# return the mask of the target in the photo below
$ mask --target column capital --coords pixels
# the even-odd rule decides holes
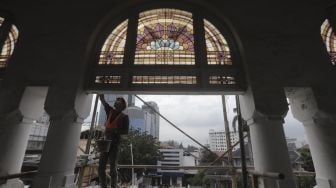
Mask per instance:
[[[17,109],[15,110],[14,110],[8,113],[4,114],[0,114],[0,122],[6,122],[6,120],[11,119],[15,119],[19,122],[21,122],[23,120],[23,116],[21,112],[19,112],[21,111]]]
[[[59,115],[51,115],[50,117],[50,121],[59,121],[72,122],[82,124],[84,122],[84,118],[79,117],[75,109],[73,109],[69,110],[69,111],[65,113],[65,112]]]
[[[0,85],[0,115],[3,114],[8,114],[14,111],[19,108],[20,101],[24,91],[24,87],[5,87],[4,85]]]
[[[329,122],[336,122],[336,112],[333,112],[333,109],[330,109],[330,104],[324,103],[329,100],[332,104],[334,99],[332,97],[326,96],[318,95],[318,91],[314,90],[310,88],[287,88],[286,90],[290,103],[291,110],[293,114],[294,118],[303,123],[308,122],[316,121]]]
[[[69,89],[66,87],[57,86],[53,86],[49,88],[45,104],[45,110],[49,115],[49,116],[57,119],[69,116],[71,113],[76,114],[76,119],[80,121],[83,121],[89,114],[91,109],[92,95],[87,94],[83,91],[80,91]]]
[[[56,85],[49,87],[45,103],[45,110],[49,115],[50,117],[59,118],[65,116],[71,112],[74,108],[75,98],[76,94],[73,89],[69,88],[71,86],[63,86]]]
[[[244,119],[246,122],[248,126],[249,126],[262,121],[273,121],[277,120],[283,123],[284,123],[284,117],[280,115],[278,116],[271,116],[260,113],[257,111],[255,111],[251,117],[247,119]]]
[[[286,115],[288,111],[288,104],[283,90],[279,88],[259,89],[255,91],[250,88],[243,96],[239,96],[240,100],[240,105],[243,118],[247,121],[248,124],[251,124],[251,122],[262,119],[266,119],[273,120],[278,119],[283,121],[283,120]]]

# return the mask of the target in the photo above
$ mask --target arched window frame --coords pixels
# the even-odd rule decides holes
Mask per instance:
[[[336,37],[335,32],[334,32],[332,27],[329,22],[328,19],[326,19],[321,26],[321,35],[322,39],[325,44],[325,45],[330,57],[330,60],[333,66],[336,66]]]
[[[13,24],[12,20],[12,16],[8,14],[3,14],[5,15],[0,14],[0,41],[0,77],[3,77],[3,75],[8,65],[10,58],[14,52],[15,45],[17,41],[19,32],[18,31],[17,27]]]
[[[123,64],[114,65],[104,65],[97,63],[97,55],[91,67],[90,65],[89,78],[86,87],[87,91],[111,90],[123,92],[157,92],[182,93],[186,92],[209,93],[214,93],[230,91],[246,91],[246,86],[245,77],[242,67],[241,59],[234,35],[229,27],[223,23],[223,21],[210,14],[205,15],[202,10],[193,8],[173,6],[169,5],[159,7],[155,6],[147,7],[142,7],[135,9],[132,13],[127,16],[117,18],[118,22],[114,22],[113,29],[110,29],[108,34],[105,34],[105,40],[110,35],[111,31],[123,21],[128,20],[127,35],[126,39]],[[136,48],[136,39],[139,15],[142,12],[161,8],[176,9],[192,13],[195,41],[195,65],[157,65],[153,66],[149,65],[135,65],[134,60]],[[231,52],[232,65],[225,64],[219,65],[211,65],[207,64],[207,54],[205,40],[204,20],[206,19],[213,24],[226,39]],[[101,40],[101,44],[105,42]]]

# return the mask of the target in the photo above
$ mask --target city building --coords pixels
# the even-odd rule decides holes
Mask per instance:
[[[200,153],[199,151],[187,152],[186,153],[183,149],[179,149],[168,148],[164,149],[160,149],[160,152],[162,156],[162,160],[158,161],[158,165],[161,166],[170,166],[168,167],[177,166],[195,166],[199,165],[199,161]],[[175,168],[177,169],[158,168],[157,172],[160,177],[160,185],[166,185],[180,187],[182,186],[186,179],[194,176],[198,171],[197,169],[181,169]]]
[[[36,121],[31,124],[30,132],[27,146],[26,151],[26,153],[34,153],[41,154],[46,140],[49,126],[49,118],[48,114],[44,112],[42,116]]]
[[[300,153],[297,150],[296,144],[297,140],[296,138],[286,138],[287,145],[289,156],[289,157],[293,170],[297,171],[301,171],[303,170],[302,165],[303,162],[302,161]]]
[[[270,1],[216,0],[115,0],[85,1],[81,0],[63,1],[16,1],[6,0],[0,2],[0,95],[0,176],[20,173],[23,160],[30,132],[29,127],[41,114],[44,109],[51,118],[38,172],[34,176],[33,188],[77,187],[74,180],[77,176],[74,171],[76,160],[76,152],[83,122],[89,116],[93,93],[168,94],[186,94],[190,95],[209,94],[232,94],[237,95],[242,118],[248,122],[253,152],[253,161],[255,169],[265,174],[268,170],[284,173],[285,180],[270,179],[259,177],[259,187],[296,188],[283,128],[284,118],[290,107],[294,117],[304,126],[316,171],[316,187],[331,188],[336,184],[336,141],[335,137],[336,129],[336,68],[336,0],[291,1],[275,0]],[[1,181],[2,187],[24,187],[19,179]]]
[[[158,161],[158,165],[163,167],[166,166],[172,167],[173,166],[182,166],[183,164],[183,149],[160,149],[160,154],[161,152],[163,160]],[[184,174],[184,169],[171,169],[159,168],[157,171],[158,174],[163,176],[162,177],[159,184],[164,185],[182,186],[182,178]]]
[[[144,115],[145,121],[144,119],[145,125],[145,130],[154,137],[158,139],[159,139],[160,121],[160,116],[156,113],[153,111],[159,112],[159,108],[157,104],[158,103],[152,102],[154,101],[150,101],[146,103],[150,106],[148,106],[144,104],[142,107],[142,108],[144,111]]]
[[[105,97],[106,102],[110,104],[111,105],[113,105],[116,98],[120,96],[125,98],[124,99],[128,101],[128,106],[125,110],[125,113],[127,113],[129,117],[130,123],[130,128],[137,130],[139,130],[142,132],[146,132],[156,138],[159,139],[159,129],[160,123],[159,119],[160,119],[159,115],[150,108],[154,108],[157,112],[159,112],[159,108],[157,104],[155,102],[151,101],[150,101],[146,103],[152,107],[148,107],[146,104],[142,105],[142,108],[135,106],[135,99],[134,95],[122,95],[106,94]],[[106,120],[106,114],[103,106],[101,105],[99,110],[98,113],[98,126],[104,126],[104,124]]]
[[[227,151],[228,148],[226,140],[226,135],[225,131],[222,130],[216,131],[214,129],[210,129],[209,132],[209,140],[210,150],[215,151]],[[230,136],[231,144],[232,145],[239,141],[239,136],[238,132],[230,132]],[[239,145],[235,147],[234,146],[233,151],[234,151],[238,149],[239,147]]]
[[[129,106],[131,107],[126,107],[128,108],[124,111],[128,114],[129,118],[130,128],[141,131],[141,132],[145,132],[146,131],[145,124],[145,113],[140,107],[134,106]]]

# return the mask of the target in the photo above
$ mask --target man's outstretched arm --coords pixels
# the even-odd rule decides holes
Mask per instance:
[[[110,105],[105,101],[104,94],[99,94],[99,97],[102,104],[105,108]]]

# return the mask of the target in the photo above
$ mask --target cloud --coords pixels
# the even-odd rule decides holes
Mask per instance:
[[[144,95],[139,96],[146,101],[154,101],[159,105],[160,113],[188,134],[203,144],[207,144],[209,129],[224,130],[224,122],[222,104],[222,99],[220,95],[213,96],[203,95],[199,96],[195,95],[190,96],[190,95]],[[185,142],[188,144],[196,145],[190,139],[185,136],[164,120],[160,118],[160,140],[175,140],[179,142]],[[233,101],[232,103],[233,96],[227,102],[228,120],[229,118],[230,123],[234,115],[232,110],[235,106]],[[141,107],[142,102],[136,99],[136,105]]]
[[[201,143],[206,145],[208,138],[209,129],[224,130],[224,122],[222,104],[222,99],[220,95],[166,95],[139,95],[144,101],[155,101],[159,107],[160,113],[184,131]],[[173,140],[184,143],[184,145],[198,145],[185,136],[164,120],[160,119],[160,141]],[[304,129],[300,122],[299,122],[293,118],[291,111],[289,111],[287,117],[286,116],[284,126],[286,137],[294,138],[298,138],[298,143],[303,141],[305,138]],[[234,96],[228,96],[226,101],[227,107],[228,119],[230,124],[230,128],[232,131],[231,122],[235,114],[233,112],[233,108],[235,108],[235,103]],[[140,101],[136,99],[136,105],[141,106],[144,104]]]

